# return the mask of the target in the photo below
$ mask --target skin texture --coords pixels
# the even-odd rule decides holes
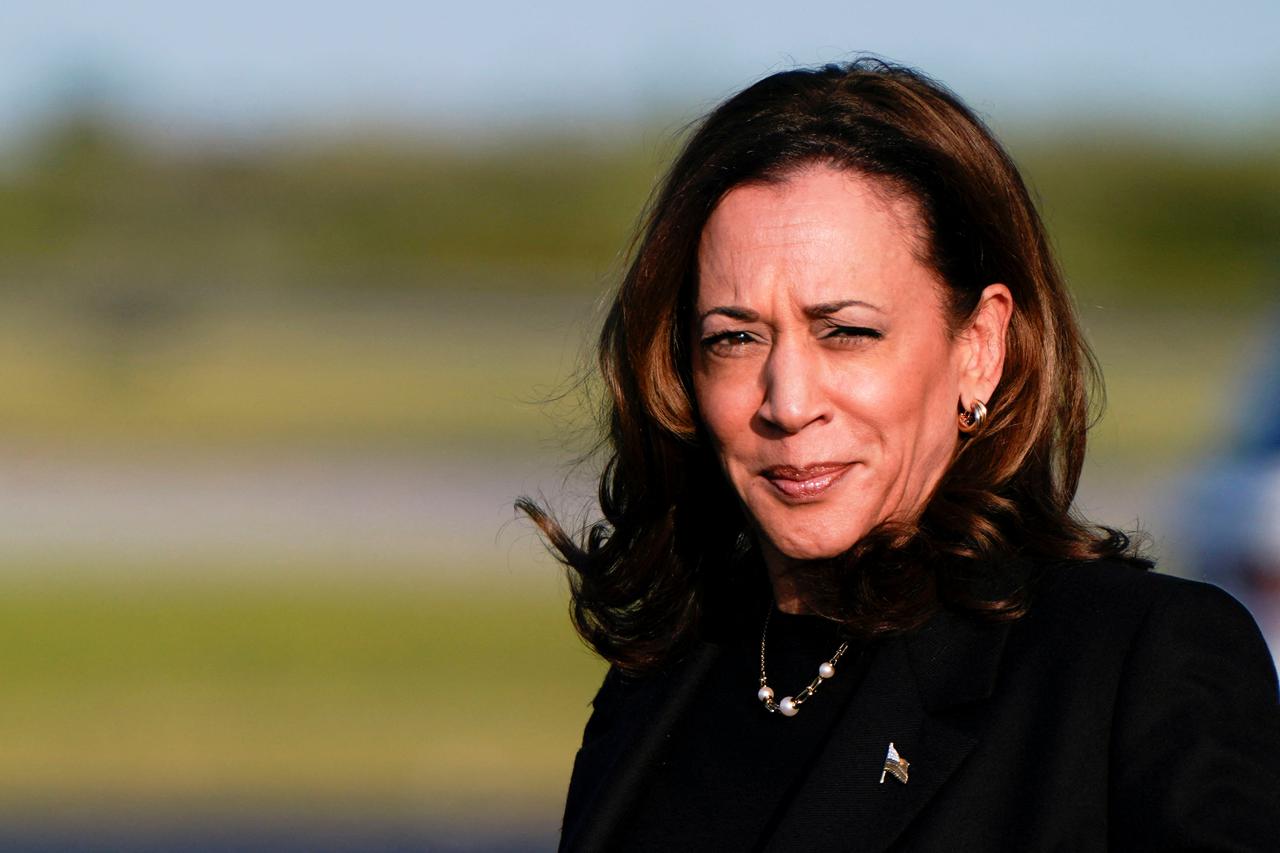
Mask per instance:
[[[692,343],[694,388],[699,410],[726,473],[756,529],[780,608],[793,613],[808,610],[785,574],[790,561],[831,557],[847,550],[880,521],[912,517],[923,506],[953,457],[960,440],[956,415],[977,400],[988,401],[999,381],[1012,298],[1003,283],[986,286],[974,316],[955,334],[948,329],[937,275],[919,260],[922,229],[913,200],[887,192],[871,178],[826,166],[812,166],[778,183],[741,185],[725,195],[705,225],[699,248],[699,279]]]

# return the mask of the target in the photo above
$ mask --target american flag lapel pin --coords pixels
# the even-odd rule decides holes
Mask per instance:
[[[908,780],[908,772],[909,762],[899,754],[892,741],[888,747],[879,783],[883,784],[887,775],[891,775],[901,783],[906,784]]]

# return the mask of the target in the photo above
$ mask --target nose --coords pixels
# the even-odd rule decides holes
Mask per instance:
[[[767,424],[775,429],[788,434],[798,433],[810,424],[827,420],[829,416],[827,395],[823,392],[818,362],[806,351],[802,341],[778,341],[771,350],[764,366],[764,395],[757,414]]]

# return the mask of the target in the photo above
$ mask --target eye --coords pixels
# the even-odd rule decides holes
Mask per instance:
[[[756,336],[749,332],[738,330],[730,330],[707,336],[700,341],[703,348],[718,355],[733,355],[741,352],[748,346],[757,342]]]
[[[883,338],[883,332],[874,328],[857,326],[833,325],[828,333],[823,335],[823,339],[848,340],[854,341],[877,340]]]

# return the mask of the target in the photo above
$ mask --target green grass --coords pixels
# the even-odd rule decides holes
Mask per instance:
[[[1102,368],[1106,387],[1105,415],[1090,434],[1090,452],[1094,462],[1118,466],[1136,472],[1152,466],[1183,465],[1217,441],[1237,414],[1239,387],[1250,364],[1252,343],[1266,330],[1254,324],[1255,317],[1236,312],[1211,312],[1128,308],[1114,311],[1086,308],[1083,312],[1084,327]]]
[[[451,301],[430,299],[326,305],[305,301],[280,305],[232,304],[203,309],[160,329],[120,330],[103,320],[6,302],[0,319],[0,433],[26,443],[77,444],[121,443],[190,446],[440,447],[456,443],[535,446],[562,426],[543,403],[574,370],[590,307],[587,300],[548,300],[527,305],[460,297]]]
[[[490,819],[554,818],[562,805],[569,769],[603,667],[571,635],[560,591],[551,584],[469,585],[317,573],[287,581],[218,581],[216,573],[189,572],[168,581],[115,572],[91,578],[73,567],[45,566],[39,573],[15,572],[0,581],[0,670],[5,673],[5,701],[0,704],[0,739],[7,757],[0,765],[0,805],[10,815],[110,814],[122,808],[151,815],[272,814],[296,811],[419,820],[489,813]]]

